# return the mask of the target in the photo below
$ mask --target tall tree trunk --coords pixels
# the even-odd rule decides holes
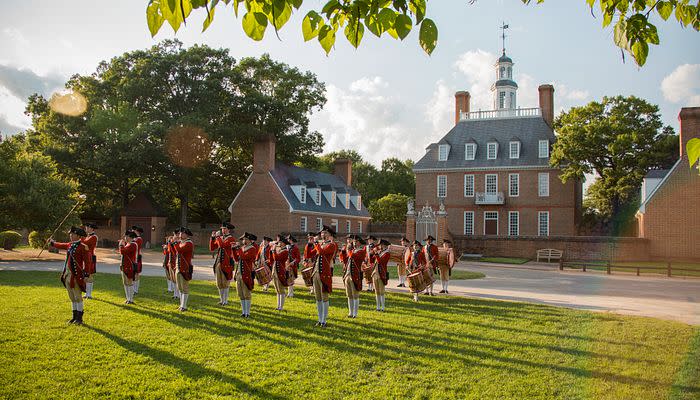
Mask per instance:
[[[180,204],[181,220],[181,226],[187,226],[188,208],[188,194],[183,192],[180,196],[180,200],[181,206]]]

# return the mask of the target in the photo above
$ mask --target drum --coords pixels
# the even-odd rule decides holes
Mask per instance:
[[[390,245],[388,249],[389,249],[390,255],[390,261],[398,263],[403,263],[404,261],[405,249],[403,246],[397,245]]]
[[[265,285],[270,283],[272,279],[272,277],[270,269],[265,266],[258,268],[255,271],[255,275],[257,280],[260,285]]]
[[[421,271],[420,271],[409,274],[407,277],[409,287],[412,293],[416,293],[424,291],[427,285],[424,279],[424,276]]]
[[[370,265],[365,265],[367,264],[363,265],[362,270],[364,278],[367,282],[372,282],[372,276],[374,269],[374,267]]]
[[[450,267],[450,268],[454,265],[455,261],[454,256],[454,249],[447,249],[440,247],[438,250],[438,267]]]
[[[294,286],[295,280],[296,279],[294,275],[293,271],[287,271],[286,275],[287,277],[287,281],[286,286]]]
[[[307,267],[307,268],[301,270],[302,276],[306,286],[309,287],[313,286],[313,272],[314,268],[312,267]]]
[[[431,273],[430,268],[423,268],[418,272],[422,274],[423,280],[426,286],[431,284],[435,281],[434,277]]]

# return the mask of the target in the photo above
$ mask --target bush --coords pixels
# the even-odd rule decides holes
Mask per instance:
[[[28,236],[28,242],[31,247],[37,249],[42,248],[46,242],[50,233],[48,232],[43,232],[41,233],[36,231],[32,231]]]
[[[15,231],[5,231],[0,233],[0,245],[6,250],[11,250],[17,246],[22,238],[21,234]]]

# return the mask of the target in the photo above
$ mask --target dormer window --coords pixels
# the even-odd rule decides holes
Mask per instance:
[[[497,158],[498,144],[497,142],[489,142],[487,145],[487,159],[492,160],[496,159]]]
[[[445,144],[441,144],[443,145],[439,145],[439,149],[438,158],[439,161],[445,161],[449,158],[448,157],[450,146]]]
[[[520,153],[520,142],[518,141],[511,141],[509,144],[509,158],[512,159],[519,159]]]
[[[331,207],[336,207],[336,191],[332,191],[331,194]]]
[[[305,204],[306,202],[307,187],[305,185],[296,183],[291,185],[290,186],[300,203]]]
[[[549,156],[549,141],[547,140],[539,140],[539,158],[548,158]]]
[[[345,195],[345,208],[348,209],[349,209],[350,205],[350,196],[347,192]]]
[[[469,143],[465,144],[465,160],[474,160],[475,158],[476,148],[476,144],[474,143]]]
[[[362,204],[362,200],[361,196],[358,195],[357,197],[357,201],[356,208],[357,210],[361,210]]]
[[[321,203],[321,190],[316,188],[314,198],[314,203],[315,201],[316,205],[320,205]]]

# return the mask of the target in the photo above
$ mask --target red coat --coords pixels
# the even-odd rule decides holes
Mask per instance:
[[[232,253],[233,259],[236,264],[237,274],[241,274],[243,283],[247,286],[249,290],[253,290],[254,286],[254,265],[258,252],[258,246],[254,244],[250,245],[233,248]]]
[[[227,280],[231,280],[233,276],[232,244],[235,244],[236,240],[233,236],[228,235],[226,236],[212,237],[209,244],[209,251],[217,251],[217,262],[221,269]]]
[[[385,286],[388,282],[388,278],[389,278],[387,266],[391,256],[390,252],[387,250],[377,254],[376,260],[377,262],[377,267],[380,278]]]
[[[143,238],[139,236],[135,238],[134,237],[133,244],[134,242],[137,246],[137,254],[136,259],[137,269],[136,273],[141,273],[142,271],[142,254]]]
[[[312,260],[316,258],[317,256],[314,243],[307,243],[305,246],[304,255],[303,255],[305,260]]]
[[[294,245],[292,245],[290,251],[291,253],[290,258],[292,270],[295,278],[298,277],[298,267],[301,261],[301,255],[298,246]]]
[[[79,240],[72,242],[53,242],[52,244],[54,248],[67,250],[66,256],[66,260],[64,264],[64,268],[61,275],[61,280],[65,287],[66,283],[65,280],[67,271],[70,271],[71,275],[71,280],[67,283],[71,288],[75,288],[77,283],[82,292],[86,292],[85,275],[85,271],[86,261],[88,254],[87,246],[82,243],[83,242]]]
[[[96,258],[95,254],[94,254],[98,239],[97,234],[92,233],[85,238],[81,239],[82,242],[88,246],[88,252],[86,260],[86,273],[91,274],[89,275],[96,273]]]
[[[286,264],[289,260],[290,254],[288,250],[284,249],[280,251],[275,251],[271,252],[271,257],[273,269],[273,273],[276,273],[281,283],[285,286],[287,286]]]
[[[120,270],[130,279],[134,279],[137,267],[136,263],[136,259],[138,254],[138,247],[136,243],[131,242],[119,247],[119,252],[121,255],[121,259]]]
[[[366,252],[364,248],[357,249],[345,249],[340,252],[340,259],[343,264],[343,275],[344,277],[350,267],[350,275],[355,287],[357,291],[362,291],[362,272],[361,268],[363,262],[366,258]]]
[[[183,275],[184,279],[188,281],[192,279],[193,269],[192,260],[194,248],[193,242],[188,238],[187,240],[172,244],[171,249],[176,255],[176,261],[177,271]]]
[[[333,273],[332,271],[333,263],[338,247],[335,242],[328,242],[321,244],[318,243],[314,245],[315,252],[319,255],[315,265],[319,265],[320,278],[323,285],[323,292],[328,293],[332,293],[332,277]]]
[[[412,271],[425,267],[427,262],[423,251],[416,252],[413,250],[409,250],[406,254],[405,262],[407,267]]]
[[[438,262],[438,248],[435,244],[425,245],[424,249],[425,255],[427,262],[434,271],[437,272]]]
[[[255,261],[257,263],[261,266],[264,265],[271,269],[272,246],[268,244],[265,246],[261,245],[257,247],[257,255]],[[262,262],[264,257],[264,263]]]

